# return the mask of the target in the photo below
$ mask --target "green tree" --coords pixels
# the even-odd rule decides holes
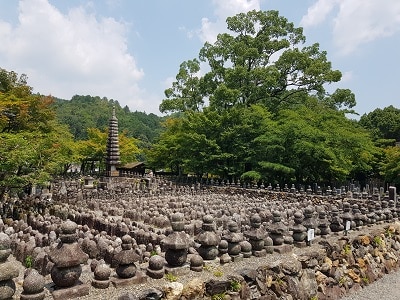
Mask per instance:
[[[383,139],[386,140],[391,140],[392,145],[396,141],[400,141],[400,110],[391,105],[382,109],[378,108],[371,112],[362,116],[361,117],[359,122],[361,126],[362,126],[370,131],[374,139],[377,140]]]
[[[200,89],[200,80],[197,73],[200,71],[200,63],[196,58],[182,63],[181,65],[175,81],[169,89],[165,90],[165,95],[167,98],[161,103],[159,108],[161,112],[173,111],[182,112],[189,110],[199,111],[203,105],[204,101]]]
[[[71,152],[60,150],[69,148],[72,138],[65,127],[60,126],[55,120],[55,115],[51,108],[52,98],[32,94],[32,88],[25,83],[27,78],[24,74],[19,77],[15,72],[0,69],[0,137],[2,146],[0,150],[0,196],[11,190],[17,191],[31,184],[43,183],[59,171],[63,164],[70,160]]]
[[[178,118],[167,123],[166,129],[150,153],[151,162],[161,168],[166,162],[170,162],[185,172],[208,173],[231,179],[259,178],[273,182],[339,182],[349,179],[364,179],[374,172],[375,157],[379,152],[372,142],[368,132],[362,129],[357,123],[346,118],[346,113],[355,113],[352,109],[356,104],[354,93],[347,89],[338,89],[331,94],[326,93],[325,85],[341,80],[341,72],[332,68],[325,51],[321,51],[318,44],[305,46],[305,38],[301,28],[296,28],[276,11],[252,11],[227,18],[229,33],[219,34],[215,43],[205,43],[199,54],[199,59],[183,63],[172,87],[166,91],[166,97],[160,106],[162,112],[181,112]],[[199,74],[199,61],[208,63],[209,69],[203,76]]]
[[[392,147],[387,147],[383,150],[384,152],[384,157],[380,164],[380,173],[383,177],[386,182],[390,184],[393,184],[400,188],[400,147],[396,147],[390,146]]]
[[[199,54],[199,60],[208,63],[210,71],[201,76],[197,75],[199,64],[198,60],[189,61],[182,64],[177,79],[172,88],[166,91],[167,98],[160,104],[161,111],[185,111],[189,109],[197,108],[208,98],[210,107],[217,110],[226,109],[236,105],[249,107],[254,104],[264,104],[271,112],[275,112],[282,108],[289,107],[302,102],[307,94],[318,94],[321,99],[325,99],[326,91],[323,85],[338,81],[342,78],[340,71],[331,69],[331,64],[327,59],[327,52],[319,50],[319,45],[303,46],[305,39],[301,28],[296,28],[276,11],[251,11],[227,18],[227,27],[233,34],[225,33],[219,34],[214,44],[206,42]],[[354,106],[355,102],[344,92],[339,92],[329,99],[337,106]]]
[[[342,182],[348,178],[359,179],[360,174],[370,174],[377,149],[374,145],[367,131],[363,130],[357,123],[346,118],[344,113],[327,107],[310,98],[308,106],[299,107],[295,110],[283,110],[279,113],[278,122],[283,143],[280,153],[283,157],[279,157],[279,161],[292,170],[295,170],[294,174],[297,182]]]

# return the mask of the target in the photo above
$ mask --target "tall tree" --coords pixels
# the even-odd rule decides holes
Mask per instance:
[[[400,141],[400,109],[391,105],[382,109],[378,108],[371,112],[362,116],[359,121],[360,125],[369,130],[372,134],[375,140],[381,139],[392,140],[392,144],[395,141]]]
[[[173,111],[182,111],[195,108],[209,99],[209,107],[218,110],[229,108],[233,106],[249,106],[253,104],[264,104],[270,111],[275,112],[284,107],[290,107],[304,100],[307,94],[318,94],[322,99],[326,96],[325,84],[339,81],[341,77],[341,71],[331,69],[331,64],[327,59],[327,52],[319,50],[319,45],[304,46],[305,38],[301,28],[297,28],[290,22],[276,11],[252,11],[227,18],[227,27],[233,34],[225,33],[219,34],[214,44],[206,42],[199,54],[199,60],[208,63],[210,71],[201,76],[193,77],[198,70],[199,63],[195,60],[183,63],[172,89],[166,91],[166,98],[160,106],[162,112]],[[333,98],[336,106],[354,106],[355,102],[341,93]]]
[[[68,130],[55,121],[55,114],[51,108],[52,98],[39,95],[32,94],[32,88],[26,84],[27,77],[23,75],[19,76],[14,72],[0,69],[0,137],[2,146],[0,152],[0,197],[9,190],[19,190],[30,184],[42,183],[59,171],[61,166],[70,159],[71,152],[60,150],[67,149],[72,141],[72,136],[68,134]]]

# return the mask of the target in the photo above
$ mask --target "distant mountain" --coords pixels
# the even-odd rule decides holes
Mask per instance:
[[[119,131],[127,130],[127,136],[138,138],[144,144],[149,144],[153,143],[155,138],[158,137],[162,130],[161,122],[166,118],[151,113],[147,114],[143,112],[131,112],[127,106],[121,108],[119,102],[111,99],[103,98],[96,96],[90,96],[74,95],[71,100],[67,100],[55,98],[54,107],[58,121],[69,126],[71,132],[74,136],[76,140],[82,140],[87,138],[87,128],[97,128],[104,131],[108,126],[109,119],[112,113],[112,107],[115,106],[119,127]]]

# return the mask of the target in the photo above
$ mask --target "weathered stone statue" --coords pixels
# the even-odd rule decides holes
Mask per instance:
[[[344,230],[344,228],[341,217],[339,215],[339,211],[337,207],[333,207],[331,211],[331,219],[330,228],[332,232],[339,232]]]
[[[51,277],[56,286],[60,288],[53,292],[53,297],[59,299],[67,296],[76,297],[87,295],[89,292],[89,286],[85,284],[79,284],[78,281],[82,271],[82,264],[86,263],[88,259],[88,255],[83,252],[77,242],[78,237],[76,232],[77,228],[77,224],[69,220],[61,225],[60,243],[55,248],[50,251],[49,256],[50,260],[54,263],[54,265],[51,271]],[[74,289],[64,289],[72,287]]]
[[[266,251],[264,248],[264,240],[267,236],[267,232],[262,228],[261,227],[261,219],[260,215],[256,214],[253,214],[250,218],[250,225],[251,227],[249,231],[245,232],[245,237],[247,237],[251,245],[252,249],[252,253],[254,256],[261,257],[266,255]]]
[[[318,214],[318,234],[323,238],[324,238],[331,232],[330,229],[330,224],[328,219],[327,218],[327,214],[325,210],[321,210]]]
[[[213,217],[210,215],[205,215],[203,218],[202,231],[196,238],[197,242],[200,243],[200,247],[198,248],[198,252],[201,257],[205,260],[211,260],[215,259],[218,255],[218,249],[217,247],[220,241],[220,239],[215,232],[215,223]]]
[[[228,243],[228,253],[229,255],[232,259],[234,261],[239,258],[241,253],[241,249],[240,242],[243,241],[243,235],[239,230],[238,224],[235,221],[231,220],[228,224],[228,230],[224,236],[223,237]]]
[[[20,300],[41,300],[45,298],[45,293],[44,289],[45,283],[44,277],[36,270],[30,268],[26,270],[24,275],[23,290],[22,294],[20,296]]]
[[[269,228],[269,234],[271,238],[273,241],[273,245],[276,246],[282,245],[284,242],[284,235],[287,230],[287,228],[281,221],[281,215],[279,211],[274,211],[273,214],[273,219],[272,223]]]
[[[301,211],[298,211],[294,213],[294,224],[292,228],[293,234],[292,234],[294,242],[294,245],[300,247],[305,247],[306,245],[305,240],[306,242],[307,234],[307,228],[302,224],[303,220],[303,215]]]
[[[12,299],[15,292],[16,287],[13,278],[18,277],[19,273],[18,269],[10,262],[6,262],[11,252],[10,245],[11,247],[11,241],[8,235],[0,231],[0,300],[7,299]]]
[[[189,239],[187,235],[184,231],[184,215],[181,213],[176,213],[171,215],[170,219],[171,225],[173,232],[163,239],[162,243],[166,249],[165,254],[165,258],[167,262],[170,266],[175,267],[181,266],[185,264],[187,260],[187,254],[189,246]]]

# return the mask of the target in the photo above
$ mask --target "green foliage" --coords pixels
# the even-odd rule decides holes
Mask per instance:
[[[200,62],[196,59],[181,63],[176,79],[176,80],[169,89],[165,90],[165,95],[167,98],[161,103],[159,108],[161,112],[173,111],[182,112],[189,110],[195,111],[199,111],[204,103],[199,87],[200,81],[196,74],[200,71]]]
[[[257,182],[261,180],[262,177],[260,173],[256,171],[248,171],[244,173],[240,176],[241,180],[245,182],[250,183],[256,184]]]
[[[214,266],[209,264],[205,264],[203,267],[203,271],[204,270],[211,273],[216,277],[222,277],[223,275],[223,270],[221,268],[217,267]]]
[[[348,255],[352,252],[352,248],[350,244],[345,244],[343,247],[343,251],[342,251],[344,255]]]
[[[211,299],[214,300],[224,300],[226,295],[226,292],[222,292],[222,293],[215,294],[211,296]]]
[[[24,264],[26,268],[31,268],[33,265],[33,260],[32,256],[28,255],[25,259]]]
[[[113,106],[115,107],[118,120],[119,130],[123,132],[126,131],[126,135],[140,140],[140,146],[144,148],[149,146],[160,133],[162,128],[161,125],[162,118],[154,114],[147,114],[143,112],[130,112],[128,107],[121,108],[118,102],[111,99],[89,96],[84,96],[74,95],[70,101],[57,98],[53,106],[55,110],[57,119],[61,123],[67,125],[74,136],[75,140],[84,140],[88,139],[87,128],[96,128],[104,132],[108,127],[108,123]]]
[[[166,273],[164,276],[165,279],[170,282],[176,282],[178,280],[178,276],[177,276],[172,273]]]
[[[248,107],[254,104],[261,104],[266,106],[270,111],[275,112],[282,108],[290,107],[301,101],[305,94],[318,94],[322,101],[326,93],[324,85],[341,80],[341,72],[331,69],[331,64],[327,59],[325,51],[320,51],[318,44],[302,47],[306,40],[301,28],[296,28],[276,11],[252,11],[227,18],[227,27],[231,34],[227,33],[219,34],[214,44],[206,42],[199,52],[199,61],[208,63],[210,70],[202,76],[198,74],[200,62],[196,59],[190,60],[181,64],[176,80],[165,92],[166,97],[160,106],[160,111],[169,112],[177,111],[184,112],[188,110],[199,111],[207,98],[211,109],[220,111],[237,106]],[[349,92],[342,90],[328,98],[327,102],[334,107],[351,107],[355,105],[354,96]]]
[[[227,19],[228,28],[232,33],[220,34],[214,44],[206,43],[200,51],[199,60],[208,63],[210,70],[202,76],[198,75],[199,61],[195,59],[181,64],[177,79],[165,93],[166,97],[159,108],[165,112],[183,112],[179,117],[168,120],[165,124],[165,130],[147,155],[150,165],[156,168],[171,170],[179,174],[191,172],[200,176],[208,173],[225,179],[236,180],[240,177],[248,181],[289,182],[342,182],[349,179],[364,180],[371,175],[377,174],[377,158],[384,155],[373,143],[368,132],[346,116],[356,104],[354,95],[349,89],[339,89],[328,96],[323,85],[341,80],[341,72],[332,69],[326,53],[320,50],[318,44],[303,46],[305,39],[301,28],[296,28],[276,11],[251,11],[246,14],[242,13]],[[209,99],[206,107],[204,99]]]
[[[250,182],[262,180],[270,182],[322,182],[343,181],[349,178],[357,178],[358,174],[368,174],[372,172],[372,166],[378,150],[374,145],[368,133],[355,122],[346,118],[344,113],[327,107],[311,97],[306,105],[299,105],[296,110],[282,110],[274,118],[263,105],[255,105],[248,107],[236,107],[217,113],[206,108],[203,112],[187,112],[178,119],[171,119],[165,123],[166,129],[148,155],[150,163],[158,168],[168,167],[173,170],[198,174],[210,173],[225,178],[241,178]],[[172,164],[165,166],[165,161]]]
[[[214,269],[213,275],[216,277],[222,277],[224,273],[223,272],[221,269],[216,269],[215,271]]]
[[[392,147],[394,141],[400,141],[400,109],[391,105],[382,109],[378,108],[371,112],[362,116],[361,117],[359,122],[361,126],[362,126],[370,131],[372,136],[376,140],[383,139],[392,141]]]
[[[381,246],[383,244],[383,240],[382,237],[378,236],[374,236],[373,241],[376,246]]]
[[[73,140],[67,129],[58,123],[55,119],[55,115],[51,107],[53,98],[31,94],[32,88],[26,85],[26,75],[17,76],[15,72],[10,72],[0,69],[0,138],[1,142],[0,153],[0,199],[5,192],[12,190],[19,191],[29,184],[40,184],[49,180],[52,175],[62,172],[66,164],[73,159]]]
[[[240,291],[242,287],[239,281],[233,280],[231,281],[230,282],[230,287],[231,291],[235,292],[239,292]]]

